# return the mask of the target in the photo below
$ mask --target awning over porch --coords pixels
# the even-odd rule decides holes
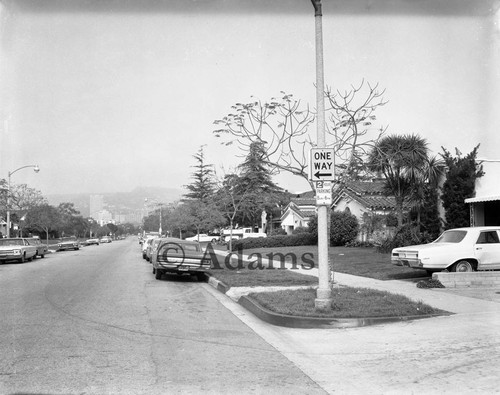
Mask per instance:
[[[498,201],[496,200],[500,201],[500,195],[495,195],[497,196],[482,196],[471,198],[465,199],[465,203],[475,203],[479,202]]]

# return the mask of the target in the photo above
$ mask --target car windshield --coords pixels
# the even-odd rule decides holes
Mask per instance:
[[[21,239],[0,239],[0,246],[22,246],[24,245],[24,241]]]
[[[447,231],[442,234],[435,242],[438,243],[460,243],[464,238],[465,237],[467,232],[462,230],[455,230],[451,231]]]

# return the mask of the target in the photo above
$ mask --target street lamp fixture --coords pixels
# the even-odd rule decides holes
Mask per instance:
[[[7,199],[7,231],[7,238],[11,237],[10,236],[10,229],[11,225],[10,216],[10,200],[11,180],[11,176],[18,171],[25,168],[33,168],[33,169],[37,174],[40,170],[40,169],[38,165],[26,165],[13,170],[8,172],[8,178]]]

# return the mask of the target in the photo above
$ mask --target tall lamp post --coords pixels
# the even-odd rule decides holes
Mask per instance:
[[[10,200],[11,180],[11,176],[18,171],[25,168],[34,168],[34,170],[37,174],[40,170],[40,169],[38,165],[27,165],[18,168],[12,171],[8,171],[8,180],[7,201],[7,238],[11,237],[10,236],[10,229],[11,225],[10,216]]]
[[[159,234],[161,237],[162,233],[162,204],[155,200],[151,201],[156,204],[155,205],[159,207]],[[147,203],[148,202],[148,198],[145,198],[145,202]]]

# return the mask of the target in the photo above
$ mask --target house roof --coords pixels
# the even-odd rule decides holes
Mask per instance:
[[[290,200],[299,206],[303,206],[316,205],[315,195],[315,191],[305,191],[307,192],[300,193],[292,196]]]
[[[385,182],[378,180],[376,181],[351,181],[342,186],[333,193],[333,202],[335,206],[342,198],[346,196],[358,201],[359,203],[368,208],[376,210],[387,209],[394,209],[396,205],[394,196],[386,196],[384,188]]]
[[[301,209],[292,201],[286,207],[280,219],[284,219],[290,212],[294,212],[297,215],[303,219],[305,219],[313,216],[316,214],[315,210]]]
[[[465,199],[465,203],[488,202],[486,201],[496,201],[500,200],[500,196],[481,196],[479,197],[469,198]]]

